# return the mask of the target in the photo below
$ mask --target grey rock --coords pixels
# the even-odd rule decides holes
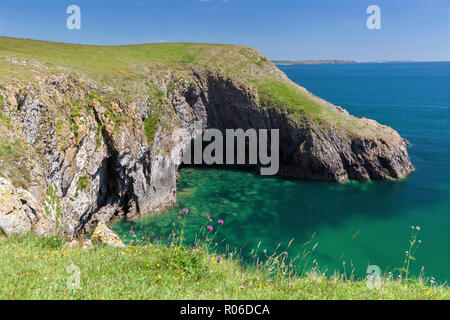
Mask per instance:
[[[0,233],[10,236],[18,234],[25,234],[32,231],[43,236],[49,236],[54,234],[56,229],[52,221],[47,218],[43,209],[33,195],[27,191],[20,188],[16,188],[12,185],[10,180],[5,178],[0,178]]]

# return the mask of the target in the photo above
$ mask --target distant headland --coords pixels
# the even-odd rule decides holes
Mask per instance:
[[[307,65],[330,64],[349,64],[372,63],[409,63],[418,62],[420,61],[400,60],[388,60],[366,61],[343,60],[272,60],[273,63],[277,65]]]
[[[351,60],[299,60],[295,61],[287,60],[273,60],[272,62],[277,65],[291,65],[312,64],[353,64],[358,63],[358,62]]]

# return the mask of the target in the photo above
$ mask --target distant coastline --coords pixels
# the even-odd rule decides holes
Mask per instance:
[[[410,63],[431,62],[449,62],[447,61],[421,61],[399,60],[388,60],[368,61],[364,61],[344,60],[272,60],[273,63],[277,65],[308,65],[331,64],[352,64],[375,63]]]
[[[273,60],[272,62],[276,64],[277,65],[292,65],[313,64],[354,64],[358,63],[358,62],[351,60],[299,60],[295,61],[287,60]]]

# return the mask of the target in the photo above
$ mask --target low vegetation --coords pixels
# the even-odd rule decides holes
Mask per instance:
[[[436,285],[430,286],[420,279],[407,285],[399,280],[383,279],[380,289],[369,289],[366,282],[345,280],[342,276],[327,278],[319,273],[311,272],[301,277],[274,277],[268,270],[244,265],[237,259],[229,258],[221,259],[205,250],[187,248],[176,246],[171,247],[154,244],[131,246],[125,249],[116,249],[104,246],[96,246],[92,249],[83,251],[68,249],[64,242],[56,238],[38,238],[31,236],[9,238],[0,242],[0,251],[2,283],[0,290],[0,299],[280,299],[284,300],[299,299],[450,299],[448,288]],[[80,272],[80,288],[74,288],[78,267]]]
[[[350,279],[340,273],[328,278],[315,267],[301,273],[295,272],[295,267],[287,265],[285,254],[273,255],[262,261],[244,263],[240,257],[232,253],[221,255],[214,252],[214,240],[224,221],[219,220],[217,225],[213,227],[211,218],[207,216],[206,223],[199,233],[197,242],[192,246],[183,246],[185,234],[185,216],[189,213],[187,209],[177,217],[172,234],[167,241],[149,243],[137,238],[133,230],[123,238],[130,244],[123,249],[97,245],[90,249],[73,249],[59,238],[39,238],[33,235],[11,237],[0,242],[0,251],[2,283],[0,290],[0,299],[208,299],[268,299],[286,300],[307,299],[375,299],[379,300],[406,299],[450,299],[448,287],[420,278],[411,278],[407,272],[419,245],[417,241],[417,231],[412,230],[410,253],[405,260],[405,265],[396,279],[390,273],[374,281]]]

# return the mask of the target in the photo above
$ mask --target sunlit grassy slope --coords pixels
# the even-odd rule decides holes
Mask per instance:
[[[323,127],[331,126],[336,130],[342,130],[353,135],[377,134],[355,118],[336,111],[314,97],[292,82],[270,61],[253,48],[233,45],[181,43],[166,43],[118,46],[90,46],[0,37],[0,84],[10,81],[32,81],[39,75],[46,75],[56,73],[71,73],[78,77],[91,80],[100,85],[107,85],[116,89],[116,94],[133,99],[139,96],[139,92],[146,88],[152,89],[151,77],[164,77],[169,75],[182,78],[189,82],[192,78],[192,69],[207,68],[241,83],[259,94],[261,106],[283,109],[300,121],[309,120]]]
[[[194,66],[202,66],[216,68],[242,79],[251,78],[251,68],[256,66],[262,70],[267,66],[272,67],[271,62],[262,56],[253,48],[229,45],[178,43],[166,43],[120,46],[91,46],[8,38],[0,37],[0,54],[7,56],[30,59],[44,63],[48,66],[60,66],[69,68],[73,71],[88,75],[95,79],[102,79],[102,77],[110,77],[115,79],[128,80],[134,77],[140,77],[143,73],[142,68],[156,66],[170,70],[184,70]]]

